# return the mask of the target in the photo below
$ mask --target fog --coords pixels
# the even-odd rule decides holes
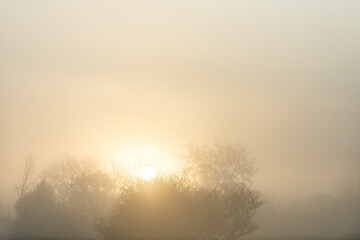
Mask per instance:
[[[254,175],[253,186],[260,191],[266,203],[259,210],[258,219],[275,204],[280,209],[297,198],[302,212],[310,211],[309,201],[320,194],[342,199],[344,186],[353,186],[355,192],[359,190],[360,150],[360,39],[360,1],[223,1],[215,0],[175,1],[81,1],[0,1],[0,200],[10,205],[16,198],[14,186],[21,175],[25,160],[29,155],[35,160],[38,173],[68,154],[78,158],[91,157],[108,166],[110,162],[133,164],[139,160],[145,160],[162,169],[180,170],[185,166],[184,156],[188,144],[200,145],[211,144],[217,139],[233,142],[245,147],[256,159],[258,172]],[[266,238],[261,232],[263,228],[278,232],[266,236],[281,237],[295,235],[301,237],[324,237],[309,230],[288,231],[287,235],[264,216],[260,222],[260,229],[253,235]],[[332,232],[325,227],[322,231],[333,237],[354,237],[354,231],[345,228]],[[298,225],[301,217],[287,213],[278,215],[278,227],[289,218],[294,218],[294,225]],[[328,209],[341,208],[336,201]],[[351,226],[359,218],[351,216]]]

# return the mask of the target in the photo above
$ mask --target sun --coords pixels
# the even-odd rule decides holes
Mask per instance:
[[[149,181],[155,178],[156,176],[156,169],[152,167],[148,166],[147,166],[143,168],[142,168],[140,172],[140,177],[144,180]]]

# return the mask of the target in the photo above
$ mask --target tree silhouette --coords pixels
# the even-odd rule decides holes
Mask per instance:
[[[84,177],[101,172],[101,168],[98,162],[94,160],[86,158],[87,159],[80,159],[67,155],[66,154],[65,158],[59,161],[52,163],[48,169],[44,172],[44,176],[48,183],[53,187],[55,195],[59,200],[68,201],[71,197],[76,188],[77,182],[80,177]]]
[[[17,239],[28,239],[36,237],[40,238],[53,237],[54,238],[57,226],[53,224],[53,220],[51,217],[54,213],[55,209],[55,205],[53,192],[49,185],[43,180],[35,189],[21,196],[16,203],[15,207],[16,213],[16,218],[13,224],[12,229],[13,236]]]
[[[203,187],[220,189],[224,186],[236,185],[240,183],[249,185],[256,170],[254,166],[255,164],[255,159],[247,152],[245,148],[222,141],[216,141],[213,146],[196,146],[190,145],[187,154],[184,156],[186,161],[186,173],[198,184]]]
[[[125,168],[118,168],[114,166],[111,173],[104,171],[97,162],[90,159],[79,160],[68,156],[63,160],[52,164],[44,174],[41,182],[36,185],[30,185],[33,168],[33,163],[28,160],[20,182],[17,186],[18,198],[15,205],[15,218],[10,222],[10,236],[15,239],[68,239],[95,238],[95,230],[107,240],[118,239],[138,240],[223,239],[237,239],[256,230],[258,225],[252,220],[255,213],[262,203],[259,192],[251,188],[251,178],[254,173],[254,159],[242,148],[221,142],[217,142],[213,147],[191,147],[187,156],[187,168],[180,173],[173,173],[169,175],[161,175],[150,181],[143,180],[130,175]]]
[[[157,239],[237,239],[244,235],[252,232],[256,230],[257,226],[252,218],[257,208],[262,204],[259,193],[252,190],[243,184],[222,189],[221,191],[217,189],[195,188],[185,176],[172,176],[170,177],[162,177],[149,181],[139,181],[121,195],[119,197],[113,210],[109,216],[98,220],[96,224],[97,231],[107,240],[118,239],[140,240]]]
[[[11,234],[11,239],[21,240],[24,239],[82,239],[92,237],[92,226],[87,226],[88,220],[88,216],[78,209],[61,202],[57,202],[55,196],[53,188],[43,179],[35,188],[24,195],[16,201],[15,208],[16,215],[10,227]]]
[[[33,183],[31,182],[34,175],[35,169],[35,163],[31,157],[28,157],[25,162],[25,164],[23,172],[21,177],[17,185],[15,185],[15,190],[19,198],[20,198],[28,192],[32,190],[31,189],[33,185]]]

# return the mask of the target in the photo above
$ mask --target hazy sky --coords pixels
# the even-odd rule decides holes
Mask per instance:
[[[316,191],[324,192],[333,190],[338,182],[359,179],[360,165],[360,1],[229,1],[211,0],[173,1],[92,1],[9,1],[1,0],[0,5],[0,196],[12,190],[12,185],[20,173],[19,167],[30,153],[41,166],[66,154],[96,157],[104,161],[117,161],[125,155],[130,156],[139,149],[151,149],[158,158],[155,164],[172,168],[182,166],[178,156],[184,152],[186,143],[211,143],[215,137],[241,143],[257,158],[259,171],[255,181],[256,186],[264,192],[291,196]]]

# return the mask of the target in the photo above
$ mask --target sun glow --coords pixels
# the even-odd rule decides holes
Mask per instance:
[[[178,164],[180,162],[177,157],[176,152],[168,149],[172,149],[165,145],[158,144],[152,143],[152,144],[140,141],[134,141],[120,144],[116,147],[116,151],[113,155],[113,161],[116,165],[121,166],[125,166],[128,171],[130,175],[148,181],[160,175],[160,173],[169,173],[173,171],[176,171],[182,167],[182,165]]]
[[[142,168],[140,172],[140,177],[144,180],[150,181],[151,180],[155,178],[156,176],[156,169],[152,167],[148,166],[147,166],[143,168]]]

